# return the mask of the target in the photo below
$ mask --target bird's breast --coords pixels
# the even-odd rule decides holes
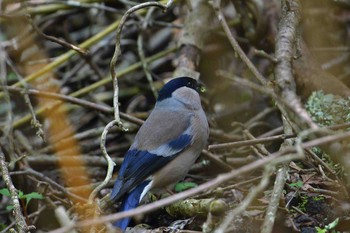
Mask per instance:
[[[205,115],[203,111],[199,112],[198,110],[193,116],[191,120],[191,125],[193,137],[192,140],[192,144],[181,152],[171,161],[164,167],[154,174],[153,179],[153,183],[152,187],[161,188],[177,182],[183,178],[188,172],[197,159],[207,143],[209,131],[208,128],[208,123]]]

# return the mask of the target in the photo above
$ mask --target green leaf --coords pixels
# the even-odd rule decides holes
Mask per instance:
[[[0,189],[0,194],[4,195],[5,196],[9,196],[7,197],[11,196],[11,195],[8,189],[6,188],[2,188],[4,189]]]
[[[6,208],[6,210],[13,210],[14,208],[14,206],[12,205],[8,205]]]
[[[303,184],[305,184],[301,181],[297,181],[297,182],[289,184],[287,184],[291,187],[295,187],[299,188],[303,187]]]
[[[18,197],[21,199],[25,198],[24,195],[24,194],[20,189],[18,192]]]
[[[42,199],[44,198],[42,194],[35,192],[31,192],[33,193],[26,194],[21,197],[26,199],[26,207],[32,199]]]
[[[23,195],[24,198],[38,199],[42,199],[44,198],[43,195],[37,192],[33,192],[28,194]]]
[[[1,223],[0,224],[0,231],[4,230],[7,226],[5,224]]]
[[[334,228],[338,225],[339,221],[339,218],[336,218],[333,222],[329,223],[326,227],[326,229],[330,230]]]
[[[13,82],[18,80],[18,79],[17,75],[13,72],[9,72],[7,76],[8,83],[9,82]]]
[[[326,229],[322,229],[318,227],[316,227],[316,229],[317,233],[327,233],[327,230]]]
[[[175,186],[175,191],[177,192],[181,192],[188,189],[193,188],[199,186],[195,183],[191,182],[179,182],[181,183],[177,183]]]

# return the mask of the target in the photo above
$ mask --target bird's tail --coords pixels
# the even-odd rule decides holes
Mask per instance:
[[[149,180],[146,180],[139,185],[134,188],[131,192],[125,195],[120,208],[119,212],[122,212],[130,210],[136,208],[143,197],[141,195],[143,192],[145,188],[150,182]],[[124,232],[128,226],[131,219],[129,216],[128,218],[124,218],[113,223],[114,226],[119,228]]]

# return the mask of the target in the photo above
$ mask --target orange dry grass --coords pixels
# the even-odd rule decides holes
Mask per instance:
[[[64,103],[61,107],[50,108],[58,100],[53,100],[42,98],[38,100],[38,108],[48,108],[42,115],[42,117],[45,121],[45,128],[48,135],[44,136],[53,146],[55,152],[55,156],[57,156],[62,173],[62,177],[65,182],[65,187],[67,188],[88,185],[91,183],[82,159],[81,157],[80,148],[77,141],[73,138],[74,130],[69,120]],[[59,87],[53,73],[49,73],[44,76],[37,79],[31,84],[40,90],[55,93],[59,93]],[[77,206],[79,200],[71,199],[73,205],[79,208],[75,208],[75,213],[79,215],[80,219],[91,218],[91,214],[96,214],[97,212],[97,206],[94,202],[89,207],[88,211],[90,214],[87,214],[87,208],[81,208]],[[29,75],[43,68],[48,63],[44,62],[33,64],[26,63],[24,66],[25,76]],[[30,57],[30,61],[45,61],[46,56],[45,56],[44,52],[39,50],[34,56]],[[73,193],[87,200],[92,190],[80,189],[80,191],[73,191]],[[71,139],[69,140],[65,140],[65,143],[57,143],[57,136],[63,133],[65,139]],[[68,160],[67,157],[73,155],[79,158],[75,160]],[[32,38],[28,38],[31,40],[30,46],[36,47],[35,42]],[[70,173],[68,167],[74,167],[74,174]]]

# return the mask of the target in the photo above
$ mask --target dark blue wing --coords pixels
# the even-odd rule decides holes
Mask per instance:
[[[165,165],[176,157],[179,153],[192,144],[192,136],[188,134],[182,134],[173,140],[151,151],[142,150],[138,150],[134,148],[130,148],[125,157],[120,169],[117,180],[115,182],[110,198],[113,200],[117,200],[142,182]]]

